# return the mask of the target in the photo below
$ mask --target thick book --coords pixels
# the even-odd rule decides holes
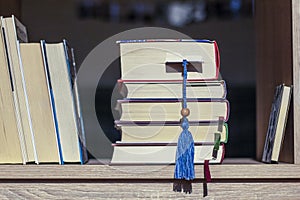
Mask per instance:
[[[82,123],[80,111],[77,104],[79,103],[76,95],[76,73],[73,65],[72,50],[68,45],[66,39],[59,43],[47,43],[42,40],[43,50],[43,55],[45,59],[46,67],[53,95],[53,105],[55,114],[57,119],[57,123],[62,153],[62,158],[63,162],[71,163],[78,162],[84,164],[87,159],[87,155],[85,145],[84,129],[82,129]]]
[[[176,155],[177,143],[129,143],[119,142],[114,144],[113,143],[114,151],[110,164],[174,164],[176,159]],[[222,163],[223,159],[224,159],[225,147],[224,145],[220,145],[220,147],[217,153],[217,157],[214,159],[212,155],[214,147],[214,144],[210,143],[195,143],[194,164],[203,164],[205,160],[209,160],[211,164],[215,164]]]
[[[2,32],[6,48],[6,52],[8,60],[10,71],[11,78],[14,86],[14,92],[15,110],[17,119],[20,123],[20,139],[23,156],[24,163],[36,161],[36,154],[33,143],[34,140],[32,127],[29,110],[24,78],[23,75],[22,67],[20,63],[20,52],[18,48],[18,42],[24,42],[24,43],[28,41],[26,28],[16,17],[12,16],[11,17],[1,18],[2,24],[1,23]]]
[[[0,148],[0,163],[10,164],[23,163],[23,158],[21,146],[20,141],[20,136],[21,132],[20,127],[20,123],[18,120],[15,110],[15,103],[14,99],[15,91],[14,84],[12,80],[11,73],[9,65],[7,58],[4,38],[2,33],[0,34],[0,100],[1,98],[0,105],[0,139],[1,143]],[[0,28],[1,24],[2,20],[0,20]],[[1,27],[1,32],[3,31]]]
[[[162,142],[172,143],[177,142],[179,136],[182,131],[181,124],[178,122],[156,122],[158,123],[150,122],[143,122],[145,123],[138,122],[136,123],[132,122],[128,123],[124,123],[121,121],[116,121],[115,123],[116,127],[120,130],[121,134],[121,141],[124,142],[149,142],[149,143],[153,142],[157,143]],[[220,143],[227,143],[228,137],[228,127],[227,123],[223,123],[219,124],[219,122],[195,122],[193,123],[189,123],[189,130],[191,133],[195,142],[214,142],[215,133],[219,131],[221,135]],[[221,132],[219,127],[221,124]]]
[[[141,99],[148,98],[156,99],[163,98],[182,98],[182,81],[175,81],[167,82],[169,81],[164,82],[160,81],[161,82],[147,82],[142,80],[132,81],[125,81],[121,80],[118,80],[120,92],[120,94],[125,98],[133,99],[138,98],[143,98]],[[225,81],[221,80],[222,81],[193,81],[187,82],[186,88],[186,92],[187,98],[204,98],[209,99],[218,98],[216,99],[226,98],[227,91]]]
[[[147,99],[138,99],[132,100],[124,99],[122,100],[118,100],[116,107],[120,114],[120,121],[174,121],[178,122],[182,118],[181,113],[182,105],[182,101],[179,99],[161,99],[157,100]],[[222,99],[187,99],[187,106],[190,110],[190,114],[188,118],[190,122],[196,121],[207,122],[214,121],[218,121],[219,117],[223,117],[225,123],[228,119],[229,115],[229,101]]]
[[[280,152],[284,138],[285,128],[287,121],[288,114],[292,91],[292,87],[283,84],[276,87],[275,93],[273,101],[269,120],[269,124],[265,142],[263,154],[262,161],[268,163],[274,162],[278,162]]]
[[[216,41],[204,40],[184,40],[180,39],[176,40],[168,39],[170,40],[126,40],[118,41],[120,48],[121,72],[121,80],[138,80],[161,81],[170,80],[168,81],[182,80],[182,60],[185,59],[189,62],[187,66],[188,73],[187,80],[214,80],[218,78],[220,63],[219,53]]]
[[[51,88],[49,84],[41,47],[41,43],[20,43],[21,60],[23,68],[23,73],[26,84],[27,95],[32,125],[34,136],[34,142],[35,148],[37,152],[37,163],[61,163],[59,136],[55,124],[55,116],[53,112],[52,102],[51,93],[50,95]]]

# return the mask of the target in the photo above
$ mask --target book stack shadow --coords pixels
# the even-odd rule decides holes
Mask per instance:
[[[226,99],[227,90],[225,82],[219,75],[220,61],[218,48],[215,41],[205,40],[189,40],[157,39],[155,40],[126,40],[117,42],[120,47],[121,77],[118,81],[119,91],[123,98],[118,100],[116,107],[120,114],[120,119],[115,120],[115,126],[121,133],[121,140],[112,144],[114,148],[111,164],[175,164],[177,141],[182,130],[181,125],[182,91],[182,63],[185,58],[188,62],[187,69],[187,84],[186,88],[187,106],[190,110],[189,121],[189,130],[192,134],[195,144],[195,154],[194,160],[195,164],[203,164],[205,160],[210,160],[210,163],[220,163],[224,160],[225,148],[224,144],[228,138],[228,126],[226,122],[229,116],[229,103]]]
[[[77,86],[76,70],[73,51],[65,39],[56,43],[49,43],[44,40],[34,43],[28,42],[27,31],[25,26],[15,17],[10,17],[0,17],[0,25],[1,29],[0,38],[0,127],[0,163],[6,164],[49,163],[63,164],[66,163],[85,163],[87,160],[87,152],[85,146],[84,130]]]

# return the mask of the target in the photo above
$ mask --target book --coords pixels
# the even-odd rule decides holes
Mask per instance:
[[[130,142],[134,143],[141,142],[149,142],[160,143],[162,142],[173,143],[177,142],[179,136],[182,130],[180,123],[172,123],[164,122],[156,123],[152,122],[140,123],[123,123],[119,121],[114,122],[121,133],[121,142]],[[191,133],[195,142],[200,142],[207,141],[214,142],[214,135],[218,130],[218,126],[219,126],[218,122],[211,122],[205,123],[198,122],[194,123],[189,123],[189,130]],[[228,137],[228,127],[227,123],[222,123],[221,133],[221,137],[220,142],[227,143]]]
[[[15,100],[14,102],[15,89],[7,57],[5,43],[2,32],[3,31],[1,23],[3,21],[1,18],[0,23],[1,30],[0,37],[0,128],[0,139],[1,143],[0,148],[0,164],[13,164],[26,162],[23,159],[23,155],[21,147],[20,135],[21,133],[19,128],[20,124],[19,124],[15,110]]]
[[[84,135],[81,118],[80,111],[77,104],[79,100],[77,96],[76,79],[76,73],[73,64],[72,50],[68,45],[66,39],[59,43],[46,43],[46,41],[42,41],[43,53],[49,78],[49,84],[51,85],[53,96],[54,111],[57,119],[58,132],[59,132],[62,155],[63,162],[79,162],[83,164],[87,159],[85,145]]]
[[[188,69],[188,80],[214,80],[218,78],[220,64],[219,61],[219,53],[217,45],[215,41],[205,40],[123,40],[118,42],[120,46],[121,77],[122,80],[137,80],[160,81],[167,81],[182,80],[181,74],[182,70],[182,60],[185,59],[188,61],[187,71]]]
[[[178,122],[182,117],[180,113],[182,104],[181,100],[175,99],[163,99],[157,100],[145,99],[139,100],[141,99],[131,100],[124,99],[118,101],[116,108],[120,113],[121,117],[120,118],[121,121],[169,121]],[[187,99],[187,106],[190,110],[190,114],[188,118],[190,122],[197,121],[207,122],[212,121],[218,121],[219,117],[223,117],[225,122],[226,122],[229,116],[229,101],[222,99],[218,100],[206,99]]]
[[[275,93],[273,101],[269,120],[269,124],[266,137],[263,154],[262,161],[268,163],[274,162],[278,162],[280,152],[284,137],[285,130],[288,114],[292,91],[292,87],[283,84],[276,87]]]
[[[174,164],[176,156],[176,147],[177,149],[176,143],[130,143],[120,142],[113,144],[114,151],[110,165],[119,164]],[[214,144],[195,143],[194,160],[194,164],[203,164],[205,160],[210,160],[210,164],[217,164],[222,163],[224,157],[225,149],[224,145],[220,145],[220,147],[217,154],[217,158],[215,160],[212,156]]]
[[[56,118],[53,112],[51,92],[51,86],[49,85],[47,72],[45,68],[41,45],[40,43],[20,43],[19,45],[24,78],[26,83],[26,88],[29,108],[34,136],[34,142],[35,148],[37,152],[37,163],[61,163],[60,146],[59,134],[56,126],[55,125]]]
[[[162,82],[147,82],[142,80],[132,81],[128,81],[118,80],[119,85],[120,93],[124,98],[134,99],[136,98],[143,99],[148,98],[152,99],[167,98],[178,98],[178,99],[182,98],[182,81]],[[214,98],[221,99],[221,98],[225,99],[227,94],[226,85],[224,79],[219,81],[193,81],[187,82],[186,93],[187,91],[187,98],[201,98],[212,99]]]
[[[19,127],[20,135],[20,139],[21,147],[23,155],[23,163],[36,161],[36,154],[33,143],[34,139],[29,110],[24,78],[23,76],[22,67],[20,64],[20,52],[18,48],[17,42],[28,42],[26,27],[13,15],[11,17],[1,18],[2,33],[3,35],[6,48],[6,52],[10,69],[11,77],[14,87],[14,92],[15,110],[17,118],[18,123],[20,123]]]
[[[82,111],[81,106],[79,93],[78,88],[77,80],[77,76],[76,76],[73,83],[74,83],[73,92],[75,98],[75,102],[77,114],[77,120],[79,128],[79,139],[81,150],[82,155],[81,153],[82,164],[88,161],[88,154],[86,140],[85,133],[85,129],[84,124]],[[75,71],[75,62],[73,62],[73,67]],[[74,61],[74,55],[72,60]]]

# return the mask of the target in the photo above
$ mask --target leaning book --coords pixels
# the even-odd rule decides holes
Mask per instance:
[[[290,102],[291,101],[292,87],[283,84],[276,87],[276,89],[273,101],[269,120],[269,124],[265,142],[263,154],[262,161],[266,163],[274,163],[278,162],[279,156],[283,141],[284,137],[285,129],[287,121]]]
[[[65,163],[79,163],[84,164],[87,160],[87,153],[85,147],[85,139],[81,113],[79,103],[77,87],[76,71],[74,64],[73,49],[68,44],[66,40],[61,41],[63,42],[55,43],[48,43],[45,41],[41,41],[46,69],[48,73],[49,82],[51,86],[51,92],[53,99],[52,104],[54,108],[54,113],[57,119],[56,124],[60,138],[62,162]]]

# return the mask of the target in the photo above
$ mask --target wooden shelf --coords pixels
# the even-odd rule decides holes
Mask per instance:
[[[136,181],[147,182],[150,180],[162,180],[172,182],[173,179],[174,165],[112,165],[114,166],[106,165],[0,165],[0,181],[24,181],[29,180],[42,181],[77,181],[86,182],[87,180],[92,181],[104,182],[108,180],[117,182],[122,181],[132,182]],[[265,179],[270,181],[274,180],[279,181],[281,180],[300,181],[300,165],[288,164],[264,164],[233,164],[211,165],[210,166],[213,182],[238,180],[244,182],[257,180],[261,181]],[[196,181],[201,181],[203,178],[203,165],[195,165],[196,178],[197,177]]]
[[[193,194],[176,193],[172,191],[173,172],[174,166],[153,165],[141,166],[119,166],[97,165],[0,165],[0,199],[14,199],[18,198],[35,199],[51,199],[55,198],[72,199],[156,199],[199,199],[202,197],[203,165],[196,165],[196,179],[193,184]],[[212,182],[208,184],[209,198],[216,199],[222,198],[231,199],[280,199],[284,198],[293,199],[297,199],[299,196],[298,192],[300,187],[300,165],[288,164],[224,164],[220,165],[211,165]]]

